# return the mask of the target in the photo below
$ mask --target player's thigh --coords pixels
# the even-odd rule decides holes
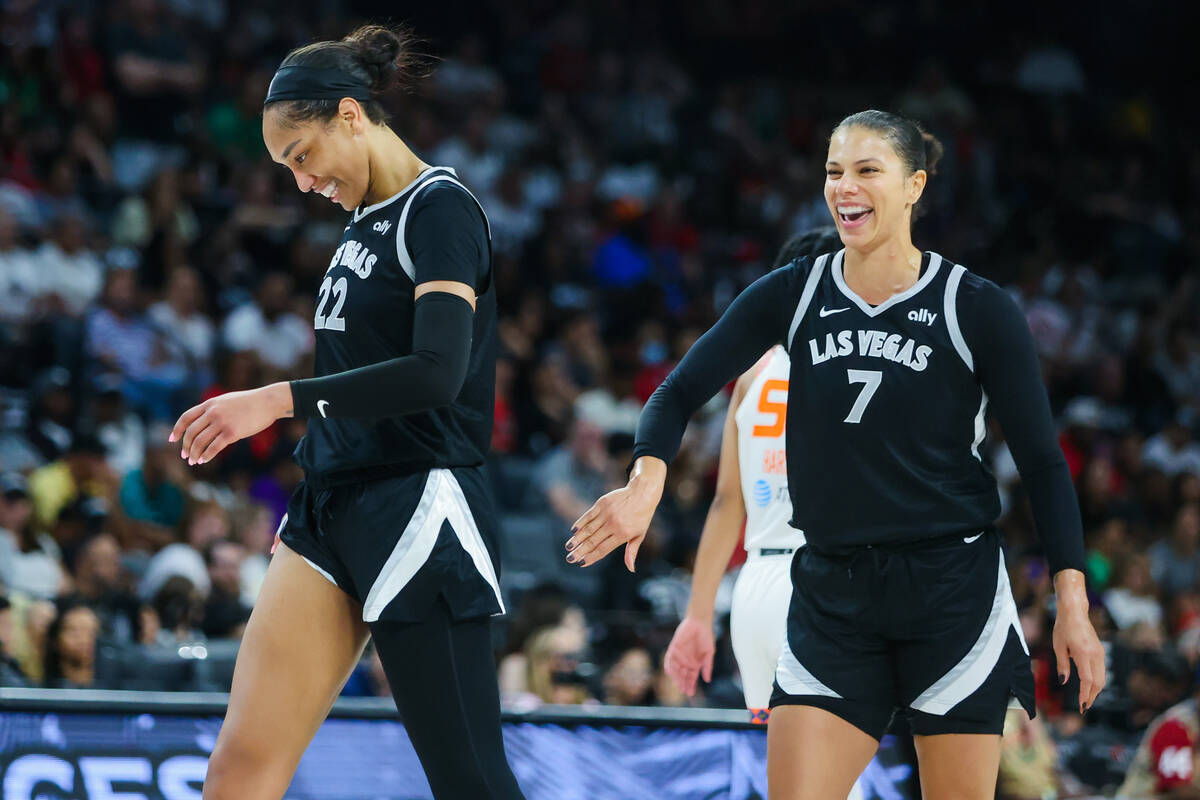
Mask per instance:
[[[913,736],[918,759],[922,797],[926,800],[991,800],[995,795],[1001,751],[1001,736],[992,734],[944,734],[928,736]]]
[[[210,777],[204,797],[277,798],[284,792],[302,755],[359,658],[369,631],[361,619],[361,606],[284,544],[277,549],[248,623],[237,658],[228,710],[210,764]]]
[[[802,705],[780,705],[772,709],[768,730],[768,784],[770,800],[825,800],[848,797],[857,779],[877,751],[879,742],[859,728],[825,709]]]

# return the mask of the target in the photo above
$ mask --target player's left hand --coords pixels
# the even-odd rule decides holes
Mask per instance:
[[[1060,612],[1054,624],[1052,640],[1060,679],[1064,684],[1070,673],[1070,666],[1073,661],[1080,680],[1079,694],[1080,714],[1091,708],[1107,681],[1105,652],[1086,611]]]
[[[181,456],[191,465],[206,463],[231,444],[262,431],[282,416],[286,416],[291,407],[290,388],[286,382],[253,390],[232,392],[217,396],[191,408],[178,419],[169,438],[169,442],[181,441]],[[285,403],[283,395],[285,390],[287,395]]]

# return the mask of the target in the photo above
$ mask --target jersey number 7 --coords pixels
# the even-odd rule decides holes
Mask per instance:
[[[870,401],[880,385],[882,378],[882,372],[875,370],[867,370],[847,369],[849,384],[864,383],[863,388],[850,410],[849,414],[843,421],[847,423],[859,423]]]

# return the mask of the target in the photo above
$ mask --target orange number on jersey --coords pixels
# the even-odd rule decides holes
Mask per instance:
[[[760,396],[757,409],[760,413],[774,415],[774,422],[769,425],[755,425],[752,431],[754,437],[777,437],[784,433],[786,418],[786,401],[771,400],[769,396],[772,391],[781,391],[786,393],[788,389],[788,381],[781,379],[770,379],[764,382]]]

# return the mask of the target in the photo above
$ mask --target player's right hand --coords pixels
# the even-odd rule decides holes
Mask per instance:
[[[634,573],[637,553],[645,537],[662,494],[666,473],[666,464],[659,458],[643,455],[635,464],[628,484],[601,497],[573,525],[571,538],[566,542],[567,561],[586,567],[598,562],[619,546],[625,545],[625,563],[628,570]]]
[[[711,623],[688,616],[682,620],[676,630],[667,649],[664,661],[665,671],[679,690],[688,697],[694,696],[698,676],[702,675],[705,682],[710,684],[715,650],[715,640]]]

